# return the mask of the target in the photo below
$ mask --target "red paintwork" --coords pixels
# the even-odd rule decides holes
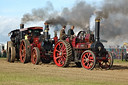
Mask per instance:
[[[39,37],[34,37],[33,39],[33,43],[31,43],[32,47],[38,47],[40,51],[41,47],[41,42],[39,42]]]
[[[43,27],[30,27],[28,28],[20,29],[20,31],[25,31],[30,29],[37,30],[43,30]]]
[[[54,51],[53,55],[54,54],[53,58],[54,56],[53,60],[54,59],[55,64],[60,67],[62,67],[64,64],[66,60],[66,54],[67,56],[66,49],[66,48],[63,42],[58,42],[55,46]]]
[[[77,37],[75,37],[71,40],[68,38],[66,38],[66,41],[70,43],[71,43],[72,47],[76,49],[89,49],[92,43],[93,42],[89,42],[90,36],[90,34],[86,34],[85,39],[86,40],[83,40],[80,38],[76,36]]]
[[[81,62],[84,68],[89,69],[91,69],[94,64],[94,57],[93,59],[94,56],[89,52],[87,52],[83,54],[82,57]]]
[[[41,49],[41,43],[43,42],[39,42],[39,38],[40,34],[39,36],[34,36],[33,38],[32,34],[29,34],[28,38],[29,42],[32,38],[34,40],[30,43],[31,47],[31,52],[31,53],[35,53],[31,55],[37,55],[35,54],[37,53],[33,52],[32,51],[35,51],[33,49],[34,47],[38,47],[40,51],[40,55],[41,57],[46,59],[48,57],[45,56],[45,52],[42,52]],[[20,29],[20,31],[26,31],[31,29],[36,30],[40,30],[41,31],[42,30],[43,32],[43,27],[30,27],[28,28]],[[56,36],[53,38],[54,40],[55,45],[58,41],[58,37]],[[33,56],[32,56],[31,60],[33,63],[33,64],[36,62],[36,58],[35,60]],[[53,57],[53,55],[52,55],[49,57]]]
[[[90,34],[86,34],[85,41],[88,42],[89,42],[90,36]]]
[[[35,49],[33,49],[31,53],[31,61],[34,65],[36,63],[37,57],[37,53]]]
[[[25,46],[25,43],[22,41],[20,45],[20,54],[19,52],[20,56],[20,60],[23,64],[25,60],[26,49]]]
[[[58,37],[56,35],[54,38],[54,43],[56,44],[58,41]]]
[[[98,60],[99,64],[101,68],[109,68],[111,64],[111,60],[112,61],[110,56],[108,52],[108,58],[104,57],[102,59]],[[106,61],[108,62],[103,62]],[[107,54],[106,55],[107,57]]]
[[[70,37],[66,38],[66,41],[70,43],[73,50],[74,49],[80,49],[78,52],[82,54],[85,50],[89,49],[91,45],[91,42],[89,42],[90,36],[90,34],[86,34],[88,35],[84,38],[84,37],[81,38],[77,36],[72,39],[68,38]],[[63,42],[61,42],[61,41],[57,43],[54,48],[53,57],[54,61],[57,66],[62,67],[64,64],[66,60],[66,54],[67,56],[66,49],[66,48]],[[90,67],[84,66],[88,69],[92,67],[90,65]],[[89,57],[90,61],[94,58],[90,57],[90,59]],[[85,55],[87,54],[84,54],[83,58],[85,58]],[[84,61],[83,62],[84,64]]]

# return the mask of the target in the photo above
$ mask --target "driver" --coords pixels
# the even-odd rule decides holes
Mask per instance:
[[[64,27],[60,30],[60,40],[65,40],[66,38],[65,30],[66,26],[62,26]]]

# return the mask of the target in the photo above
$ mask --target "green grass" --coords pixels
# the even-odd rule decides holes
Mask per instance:
[[[124,77],[125,80],[121,79],[123,78],[122,75],[125,75],[124,70],[123,72],[116,70],[118,71],[112,70],[107,71],[105,70],[95,70],[91,71],[83,70],[83,68],[67,68],[51,67],[47,67],[42,65],[38,66],[36,66],[29,64],[14,63],[10,63],[6,62],[6,58],[1,58],[0,61],[0,85],[128,85],[127,80],[128,78]],[[123,62],[120,60],[115,60],[117,59],[113,60],[117,63],[128,63],[123,61]],[[115,77],[112,76],[115,75]],[[120,80],[115,80],[118,79]],[[46,69],[48,70],[45,70]],[[119,73],[121,74],[118,74]]]
[[[114,63],[118,63],[118,64],[123,63],[126,64],[124,63],[128,63],[128,61],[123,60],[123,61],[120,59],[114,59]]]
[[[1,73],[0,71],[0,85],[2,84],[3,85],[111,85],[109,84],[114,85],[114,82],[108,82],[104,81],[92,80],[94,81],[86,79],[85,80],[81,79],[75,80],[69,78],[65,78],[60,76],[60,77],[51,76],[31,75],[27,73],[28,74],[20,73],[9,73],[3,72]],[[118,85],[122,85],[120,84],[115,84]]]

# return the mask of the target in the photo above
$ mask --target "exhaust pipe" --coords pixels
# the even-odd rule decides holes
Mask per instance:
[[[100,19],[95,19],[95,38],[96,42],[99,42],[100,40]]]
[[[24,28],[24,24],[20,24],[20,29],[23,29]]]
[[[50,39],[49,32],[48,34],[49,28],[49,24],[46,22],[44,23],[45,25],[44,33],[45,37],[46,40]]]

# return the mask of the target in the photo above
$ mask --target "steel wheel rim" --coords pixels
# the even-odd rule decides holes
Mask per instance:
[[[86,52],[82,55],[82,59],[81,63],[82,61],[82,66],[87,69],[91,69],[94,65],[94,55],[93,57],[92,53],[88,52]]]
[[[109,69],[111,66],[112,59],[111,58],[110,54],[109,53],[105,56],[107,57],[107,61],[100,61],[99,64],[101,68],[105,69]]]
[[[11,48],[9,48],[9,61],[11,61]]]
[[[67,54],[66,51],[66,47],[64,43],[62,42],[58,42],[60,43],[57,43],[54,49],[54,56],[53,54],[55,64],[60,67],[62,67],[65,63]]]
[[[20,61],[23,63],[25,60],[26,52],[25,43],[23,41],[20,46]]]
[[[37,60],[37,53],[35,49],[34,48],[32,52],[31,59],[32,63],[35,64]]]

